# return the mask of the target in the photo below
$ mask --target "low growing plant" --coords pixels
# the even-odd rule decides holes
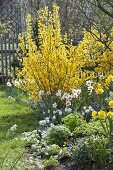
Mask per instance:
[[[52,125],[49,129],[48,127],[46,139],[48,144],[57,144],[55,145],[63,146],[64,142],[66,142],[66,141],[71,134],[70,130],[65,126],[63,125],[56,125],[58,126]]]
[[[65,124],[67,128],[69,128],[71,132],[74,131],[75,128],[80,126],[82,124],[86,122],[84,121],[82,116],[81,116],[77,113],[72,113],[74,114],[70,114],[66,116],[62,119],[63,123]]]
[[[104,134],[103,130],[99,123],[100,122],[90,122],[88,123],[83,123],[79,126],[75,128],[74,133],[75,138],[84,137],[86,136],[97,135],[97,134],[100,135]]]
[[[85,167],[88,167],[89,165],[90,169],[96,168],[94,169],[105,167],[111,160],[112,149],[109,147],[109,143],[107,139],[101,136],[102,137],[96,136],[89,136],[91,137],[83,138],[79,139],[75,145],[73,152],[72,158],[73,160],[74,165]]]
[[[51,157],[49,160],[45,160],[43,161],[44,167],[49,169],[50,168],[58,165],[59,163],[59,162],[55,157]]]

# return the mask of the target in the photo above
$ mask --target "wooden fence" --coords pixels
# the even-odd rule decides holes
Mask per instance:
[[[14,62],[17,58],[18,40],[18,38],[16,37],[0,37],[0,83],[4,83],[3,84],[9,81],[11,81],[12,78],[16,76],[16,69],[13,63],[14,63]]]

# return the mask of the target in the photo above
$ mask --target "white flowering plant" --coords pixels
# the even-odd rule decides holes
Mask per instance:
[[[79,100],[81,92],[81,90],[79,89],[70,89],[70,93],[65,92],[64,94],[61,90],[58,90],[54,96],[49,92],[45,93],[44,91],[40,91],[38,96],[40,100],[40,101],[37,106],[41,113],[42,113],[41,118],[41,122],[40,120],[39,125],[47,127],[52,123],[56,124],[60,123],[62,118],[67,115],[70,114],[76,110],[77,110],[79,104]]]

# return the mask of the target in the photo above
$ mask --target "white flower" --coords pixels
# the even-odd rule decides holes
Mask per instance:
[[[64,93],[61,99],[62,100],[67,99],[65,100],[69,100],[72,99],[72,95],[71,95],[68,93]]]
[[[40,122],[39,120],[39,125],[41,125],[42,126],[46,124],[46,120],[41,120]]]
[[[36,144],[32,144],[31,148],[32,146],[32,149],[36,149],[37,147],[37,145]]]
[[[89,113],[90,111],[91,110],[87,109],[86,108],[85,113]]]
[[[43,115],[45,115],[45,112],[43,110]]]
[[[48,113],[50,113],[50,110],[48,110]]]
[[[9,82],[8,82],[5,84],[9,87],[11,87],[13,85]]]
[[[72,93],[74,98],[78,98],[79,94],[80,96],[81,90],[82,89],[71,89]]]
[[[46,94],[48,95],[51,95],[51,92],[49,91],[48,90]]]
[[[82,108],[85,110],[88,108],[85,106]]]
[[[32,133],[37,134],[37,130],[33,130],[35,131],[32,131]]]
[[[57,103],[56,102],[52,105],[54,109],[55,108],[57,107]]]
[[[71,113],[72,111],[72,109],[70,108],[65,108],[65,112]]]
[[[47,136],[46,131],[43,131],[41,134],[41,135],[43,139]],[[46,146],[46,142],[44,141],[45,142],[45,146]]]
[[[89,86],[88,89],[89,93],[91,94],[93,90],[93,86]]]
[[[90,80],[86,81],[86,86],[92,86],[92,82],[93,81]]]
[[[19,87],[21,83],[19,80],[15,80],[13,83],[15,87]]]
[[[49,123],[49,117],[46,117],[45,119],[46,123]]]
[[[62,115],[62,111],[61,110],[57,110],[58,114],[61,116]]]
[[[81,113],[84,117],[85,113],[84,112]]]
[[[43,94],[44,96],[44,91],[40,90],[38,94],[39,99],[42,99]]]
[[[12,96],[8,96],[8,99],[13,99],[13,97]]]
[[[53,114],[56,114],[56,111],[53,111]]]
[[[58,92],[56,94],[57,97],[61,97],[62,93],[61,90],[58,90]]]
[[[15,131],[17,129],[17,125],[15,123],[10,129],[10,131]]]
[[[92,110],[92,106],[89,106],[88,108],[91,112]]]
[[[61,150],[60,148],[59,154],[61,155],[63,152],[62,148]]]
[[[56,118],[55,114],[52,119],[53,120],[57,119]]]
[[[66,100],[66,106],[70,106],[71,105],[71,101],[70,100]]]

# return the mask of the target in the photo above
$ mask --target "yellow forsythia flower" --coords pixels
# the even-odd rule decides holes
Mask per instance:
[[[97,112],[95,111],[92,112],[92,117],[95,119],[97,115]]]
[[[112,107],[113,107],[113,101],[109,101],[109,106]]]
[[[103,94],[104,92],[105,91],[101,88],[97,88],[99,89],[96,89],[97,94]]]
[[[113,112],[110,111],[106,114],[110,117],[113,117]]]
[[[108,84],[108,86],[111,82],[112,80],[113,82],[113,76],[111,74],[106,80],[106,84]]]
[[[100,110],[98,113],[98,118],[102,120],[105,120],[107,116],[105,111]]]
[[[76,47],[75,47],[70,44],[69,45],[65,43],[67,41],[65,36],[65,42],[64,41],[62,37],[60,24],[59,17],[59,7],[54,4],[53,5],[52,11],[49,11],[49,8],[47,7],[38,11],[38,34],[39,46],[37,47],[36,43],[33,39],[32,32],[32,19],[30,15],[28,15],[27,20],[26,42],[27,46],[27,52],[26,57],[23,58],[23,66],[22,70],[18,71],[18,78],[22,78],[22,81],[21,88],[28,91],[31,96],[37,101],[38,99],[38,92],[41,90],[46,92],[50,90],[51,94],[55,94],[59,89],[64,92],[70,91],[70,88],[77,88],[81,85],[84,80],[80,78],[81,69],[80,67],[82,58],[83,57],[76,54]],[[20,37],[21,45],[23,45],[23,41]]]

